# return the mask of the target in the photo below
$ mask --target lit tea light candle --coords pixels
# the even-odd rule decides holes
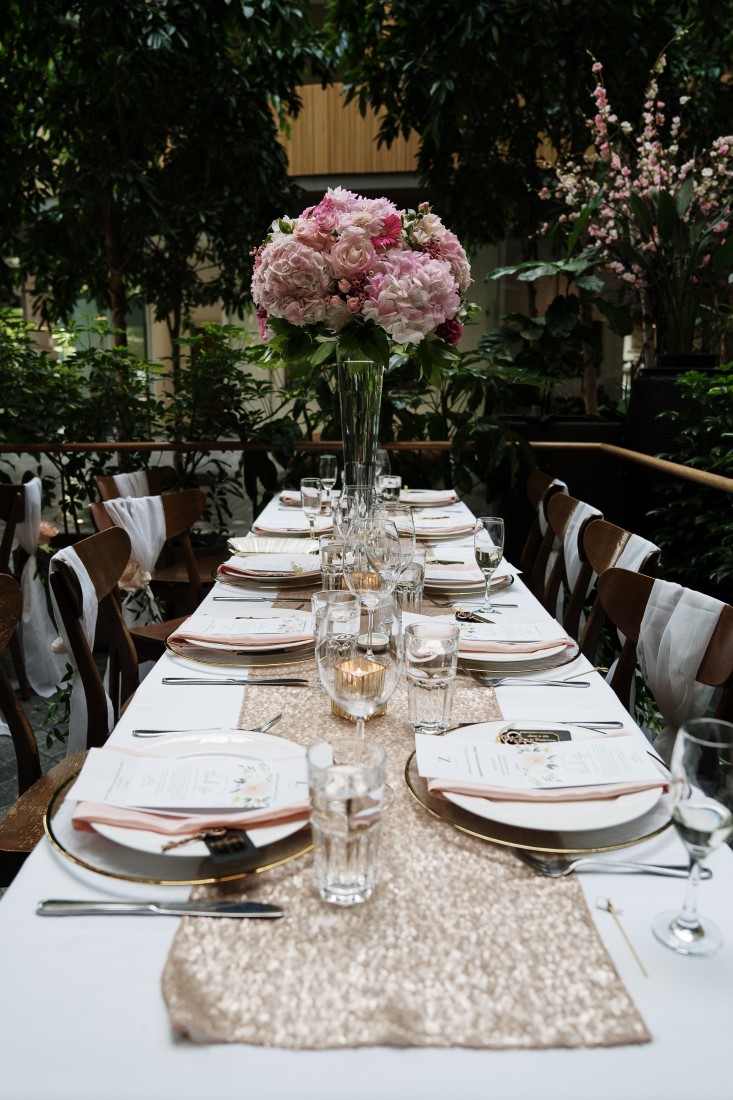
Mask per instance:
[[[342,662],[334,666],[334,692],[346,700],[350,698],[379,698],[384,690],[385,669],[380,664],[365,657],[360,656]],[[354,720],[352,716],[332,700],[332,713],[338,716]],[[373,714],[385,714],[386,707],[383,703]]]

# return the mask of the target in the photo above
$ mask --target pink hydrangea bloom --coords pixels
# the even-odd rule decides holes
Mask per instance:
[[[304,244],[293,235],[288,234],[277,237],[262,250],[258,267],[253,276],[252,291],[254,300],[270,316],[283,318],[297,325],[317,323],[325,319],[324,297],[330,294],[333,281],[324,254]]]
[[[456,315],[460,302],[457,285],[448,264],[425,253],[405,251],[391,254],[388,259],[379,261],[374,274],[365,286],[367,296],[362,307],[363,317],[378,324],[396,341],[403,344],[420,342],[425,336]]]

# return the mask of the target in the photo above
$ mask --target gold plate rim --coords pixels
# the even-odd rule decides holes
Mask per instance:
[[[290,664],[297,665],[307,663],[315,660],[315,646],[309,646],[307,653],[303,654],[292,650],[283,651],[283,659],[275,661],[256,660],[255,657],[266,657],[268,654],[253,654],[249,657],[244,656],[237,661],[216,661],[188,655],[181,652],[166,640],[166,649],[177,658],[194,663],[216,668],[278,668]]]
[[[502,678],[511,677],[531,676],[534,672],[547,671],[557,668],[561,668],[577,659],[580,654],[580,646],[576,642],[567,655],[557,654],[555,658],[547,658],[545,663],[533,664],[531,668],[525,668],[513,671],[510,664],[495,664],[491,668],[485,666],[492,664],[489,658],[479,666],[478,662],[470,661],[466,664],[466,659],[458,655],[458,668],[468,673],[476,672]]]
[[[458,831],[484,841],[506,847],[551,854],[574,855],[590,854],[629,848],[661,834],[672,825],[671,813],[664,823],[642,835],[608,844],[595,844],[583,847],[576,844],[548,844],[542,840],[543,835],[558,835],[538,830],[533,830],[493,823],[487,819],[479,818],[451,804],[451,814],[456,814],[459,820],[453,820],[449,814],[443,814],[427,802],[426,797],[437,803],[429,794],[423,795],[414,787],[411,774],[411,767],[416,755],[414,750],[405,762],[404,775],[405,784],[413,799],[431,816]],[[611,832],[625,827],[618,825],[605,830],[596,830],[587,832]],[[459,815],[465,816],[469,821],[478,823],[474,826],[462,823]],[[642,822],[648,813],[637,820]],[[634,822],[628,822],[627,827],[633,826]],[[421,783],[426,782],[417,776]],[[511,837],[506,833],[515,833]],[[480,824],[485,821],[485,828]]]
[[[53,794],[44,813],[43,823],[45,834],[53,848],[65,859],[75,865],[107,878],[123,881],[149,885],[170,886],[192,886],[217,884],[242,880],[285,865],[312,851],[313,844],[311,839],[301,848],[266,863],[261,866],[227,874],[183,877],[151,877],[107,870],[93,864],[70,851],[64,845],[53,833],[51,817],[56,805],[65,798],[69,788],[79,774],[78,769],[74,774],[62,783]],[[108,840],[108,844],[115,843]]]

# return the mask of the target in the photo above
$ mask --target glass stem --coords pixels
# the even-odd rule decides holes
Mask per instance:
[[[682,927],[692,930],[701,927],[697,911],[697,890],[700,879],[700,872],[701,866],[699,857],[690,856],[690,872],[682,908],[675,919],[676,923]]]
[[[492,612],[493,610],[491,598],[490,584],[493,573],[485,575],[485,598],[483,611]]]
[[[367,605],[368,626],[367,624],[367,649],[366,656],[369,657],[373,656],[372,646],[373,636],[373,628],[374,608]]]
[[[365,735],[366,723],[364,717],[357,717],[356,720],[355,736],[357,740],[365,741]]]

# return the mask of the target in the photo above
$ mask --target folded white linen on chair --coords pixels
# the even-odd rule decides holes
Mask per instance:
[[[123,615],[128,626],[144,625],[162,618],[149,585],[150,577],[166,540],[166,526],[163,502],[160,496],[118,498],[105,502],[104,507],[115,525],[126,531],[131,540],[131,556],[129,565],[120,581],[120,587],[128,592],[123,601]],[[147,606],[143,608],[135,598],[135,592],[143,587],[147,595]]]
[[[563,547],[567,580],[571,591],[575,586],[582,566],[578,543],[580,530],[585,522],[592,517],[602,518],[602,513],[595,508],[583,502],[579,502],[568,523],[563,539]],[[587,591],[590,592],[595,581],[595,574],[593,574]]]
[[[714,691],[713,687],[696,682],[695,677],[725,604],[714,598],[671,582],[656,580],[652,589],[640,626],[637,654],[643,675],[667,724],[653,743],[665,760],[669,761],[677,729],[689,719],[704,715]]]
[[[38,573],[36,554],[39,540],[41,516],[41,479],[36,477],[25,484],[25,505],[24,520],[16,526],[16,533],[19,544],[28,556],[21,575],[21,584],[23,600],[22,621],[22,644],[26,671],[30,685],[38,695],[49,697],[54,694],[63,675],[64,662],[51,648],[57,633],[48,613],[45,587]]]
[[[71,690],[68,745],[67,756],[87,748],[87,736],[88,714],[84,690],[68,637],[52,591],[51,596],[55,617],[68,660],[74,667]],[[72,547],[67,547],[57,552],[51,560],[50,569],[54,571],[57,562],[62,561],[72,569],[78,580],[82,595],[82,612],[81,625],[89,646],[93,649],[98,613],[98,601],[94,586],[85,567]],[[111,701],[107,697],[108,721],[108,731],[114,726],[114,717]]]
[[[653,543],[635,534],[631,535],[614,565],[617,568],[623,568],[631,571],[638,572],[647,559],[654,553],[659,553],[659,547]]]
[[[544,510],[544,501],[547,491],[553,486],[559,486],[561,492],[569,495],[569,490],[567,484],[562,480],[555,478],[552,481],[539,505],[537,513],[540,530],[543,536],[547,530],[548,522]]]
[[[149,483],[147,471],[142,470],[128,473],[120,473],[112,476],[120,497],[142,497],[150,495]]]

